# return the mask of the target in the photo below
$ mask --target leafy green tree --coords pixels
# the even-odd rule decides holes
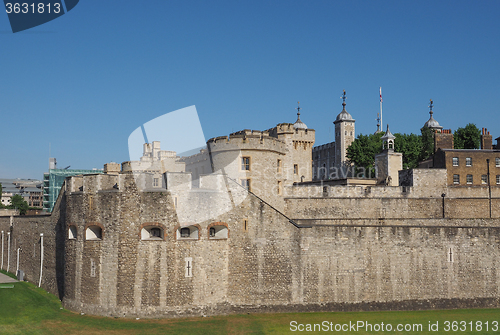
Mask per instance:
[[[421,136],[414,134],[401,134],[397,133],[393,135],[396,137],[395,142],[395,146],[394,150],[403,154],[403,169],[410,169],[418,167],[418,164],[420,157],[422,154],[423,145]]]
[[[10,200],[12,204],[7,207],[14,209],[17,208],[19,211],[20,215],[25,215],[29,206],[28,207],[28,203],[23,199],[21,195],[17,194],[13,196],[12,196]]]
[[[469,123],[463,128],[458,128],[454,133],[454,149],[480,149],[480,139],[481,133],[479,129],[477,128],[475,124]]]
[[[381,138],[384,133],[380,132],[382,133],[365,135],[361,134],[355,139],[347,149],[347,157],[351,163],[358,168],[362,167],[369,171],[374,171],[374,158],[376,154],[382,152],[382,142]]]
[[[430,157],[434,154],[434,130],[430,128],[426,127],[422,127],[421,130],[421,138],[422,146],[419,158],[417,160],[422,161],[429,158]]]

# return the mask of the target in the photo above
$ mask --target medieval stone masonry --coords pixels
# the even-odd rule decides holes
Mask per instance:
[[[500,307],[500,187],[493,181],[500,172],[500,152],[493,149],[468,152],[443,151],[435,157],[443,163],[432,168],[404,170],[389,144],[378,160],[385,177],[362,181],[347,177],[344,181],[313,180],[313,147],[316,133],[304,124],[299,116],[296,123],[283,123],[264,131],[246,130],[208,140],[206,149],[193,156],[180,158],[171,152],[161,152],[158,142],[144,147],[145,157],[140,163],[125,162],[120,169],[113,165],[105,167],[105,173],[67,177],[51,215],[0,217],[2,268],[15,273],[19,247],[19,269],[24,272],[24,278],[59,296],[65,308],[75,311],[107,316],[162,317],[250,312],[261,312]],[[354,139],[354,120],[344,115],[336,120],[347,139],[338,138],[337,143]],[[469,169],[474,176],[473,184],[454,184],[449,174],[467,174]],[[490,159],[490,183],[481,183],[482,177],[486,158]],[[334,153],[332,164],[348,164],[343,158],[345,147]],[[169,164],[157,163],[160,156],[168,160]],[[459,167],[453,165],[453,157],[459,157]],[[473,167],[465,165],[470,155]]]

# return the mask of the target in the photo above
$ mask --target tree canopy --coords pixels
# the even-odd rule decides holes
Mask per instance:
[[[25,215],[29,207],[27,202],[25,201],[21,195],[17,194],[13,196],[12,196],[10,200],[12,204],[6,207],[13,209],[17,208],[19,210],[19,214],[21,215]]]
[[[477,128],[475,124],[469,123],[465,127],[457,129],[454,133],[454,149],[480,149],[480,141],[481,133],[479,129]]]

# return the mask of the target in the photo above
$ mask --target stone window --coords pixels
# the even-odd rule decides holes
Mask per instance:
[[[487,175],[482,175],[481,178],[481,183],[483,184],[487,184],[488,180],[487,179]]]
[[[472,184],[473,182],[473,175],[469,174],[466,176],[466,180],[467,184]]]
[[[241,179],[241,185],[249,191],[251,191],[251,180],[249,179]]]
[[[185,260],[185,277],[187,278],[192,277],[193,272],[192,269],[193,265],[192,258],[190,257],[186,257]]]
[[[246,219],[243,220],[244,227],[244,231],[247,232],[248,230],[248,220]]]
[[[447,254],[447,258],[448,262],[453,262],[454,260],[454,256],[452,248],[449,248]]]
[[[282,181],[278,181],[277,184],[277,191],[278,195],[282,195]]]
[[[294,175],[298,175],[298,164],[294,164],[293,170],[294,174]]]
[[[151,225],[153,226],[144,226],[141,230],[141,240],[163,240],[164,238],[164,231],[162,227]]]
[[[466,166],[472,166],[472,159],[471,157],[467,157],[466,160]]]
[[[102,240],[102,229],[100,226],[96,225],[91,225],[86,228],[85,237],[86,240]]]
[[[500,185],[500,175],[496,175],[496,184],[499,185]]]
[[[494,159],[496,160],[495,161],[496,167],[500,167],[500,158],[498,157]]]
[[[153,187],[158,187],[159,185],[159,178],[154,178],[153,181]]]
[[[283,160],[279,159],[277,161],[277,172],[280,173],[282,172],[282,161]]]
[[[453,183],[456,184],[460,184],[460,176],[458,174],[454,174],[453,177]]]
[[[193,225],[194,226],[190,226],[180,227],[177,231],[177,240],[198,240],[199,238],[199,231],[198,227]]]
[[[77,239],[77,227],[74,225],[70,225],[68,229],[68,239],[73,240]]]
[[[91,269],[90,270],[90,276],[92,277],[96,277],[96,265],[94,259],[91,259],[90,262]]]
[[[459,158],[457,157],[453,157],[452,162],[453,160],[453,166],[459,166]]]
[[[227,239],[228,237],[228,229],[225,225],[219,224],[214,224],[209,226],[209,239]]]
[[[347,136],[347,131],[345,131],[345,136]]]
[[[242,157],[242,161],[241,168],[243,170],[249,171],[250,169],[250,157]]]

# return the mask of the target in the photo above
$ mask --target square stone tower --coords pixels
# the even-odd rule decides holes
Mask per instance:
[[[347,155],[347,149],[354,140],[355,138],[355,121],[349,113],[345,110],[346,102],[345,104],[346,94],[344,89],[342,99],[343,97],[343,104],[342,102],[343,109],[340,114],[338,114],[335,121],[333,122],[335,126],[335,167],[342,168],[348,165],[347,160],[346,153]]]
[[[377,175],[377,184],[383,184],[389,186],[399,186],[399,171],[403,169],[402,162],[402,153],[394,152],[394,142],[395,136],[391,133],[389,129],[389,125],[387,125],[387,130],[383,137],[382,137],[384,149],[382,153],[375,155],[375,164]]]

